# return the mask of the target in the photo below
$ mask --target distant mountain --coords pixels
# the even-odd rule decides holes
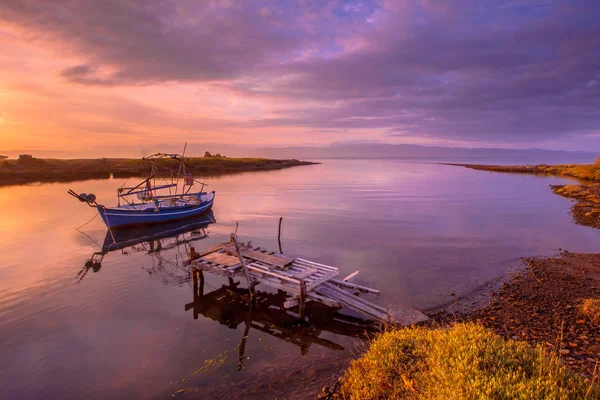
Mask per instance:
[[[187,147],[186,156],[203,156],[206,150],[214,154],[218,153],[230,157],[262,157],[284,159],[293,158],[303,160],[369,158],[376,159],[402,159],[412,161],[452,162],[482,164],[548,164],[571,163],[592,163],[600,152],[568,151],[560,151],[537,149],[525,149],[521,150],[490,148],[478,148],[470,149],[464,148],[399,144],[395,145],[376,142],[341,142],[325,146],[267,147],[253,148],[247,145],[212,143],[190,143]],[[79,149],[75,151],[29,150],[12,150],[0,149],[0,154],[14,158],[23,153],[31,154],[35,157],[44,158],[97,158],[104,157],[111,158],[130,157],[137,158],[157,152],[172,152],[179,153],[183,151],[184,143],[157,143],[134,147],[119,146],[115,147],[98,147]]]
[[[490,164],[497,163],[504,164],[508,162],[523,163],[590,163],[600,154],[596,152],[572,151],[561,151],[538,149],[463,148],[445,147],[439,147],[403,144],[365,143],[336,143],[329,146],[321,147],[286,147],[282,148],[262,147],[250,151],[250,155],[259,157],[280,158],[314,159],[335,158],[369,158],[408,159],[418,161],[432,160],[439,161],[459,161]]]

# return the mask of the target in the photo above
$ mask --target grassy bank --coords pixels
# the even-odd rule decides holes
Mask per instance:
[[[554,165],[516,165],[508,166],[492,165],[470,164],[453,164],[447,163],[443,165],[461,166],[472,169],[497,172],[516,173],[523,173],[527,174],[544,175],[559,176],[575,178],[588,183],[593,182],[600,183],[600,157],[598,157],[594,164],[576,164]]]
[[[141,177],[148,173],[148,163],[138,159],[113,159],[109,158],[95,159],[49,159],[28,158],[24,159],[0,161],[0,185],[22,184],[36,182],[65,182],[90,179],[106,179],[112,175],[116,178]],[[191,157],[186,160],[193,169],[196,176],[208,176],[243,172],[281,169],[296,166],[314,164],[314,163],[295,160],[284,160],[253,158],[199,157]],[[177,169],[177,164],[174,159],[159,160],[160,163]]]
[[[563,251],[558,256],[523,259],[526,269],[514,276],[494,294],[489,305],[468,314],[458,314],[442,312],[432,316],[432,323],[427,326],[397,329],[377,335],[366,352],[344,373],[336,394],[338,398],[357,399],[590,399],[600,399],[598,363],[600,359],[600,254],[582,254]]]
[[[341,391],[342,398],[350,399],[554,399],[597,399],[600,393],[596,386],[588,383],[568,369],[555,354],[548,353],[542,347],[532,347],[525,343],[504,339],[479,325],[471,323],[460,323],[447,328],[434,329],[422,327],[405,328],[383,333],[376,338],[362,357],[354,361],[344,376]]]

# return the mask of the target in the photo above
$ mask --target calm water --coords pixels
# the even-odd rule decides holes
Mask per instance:
[[[174,396],[272,398],[286,394],[297,397],[304,387],[315,387],[346,363],[357,344],[353,335],[341,329],[342,322],[295,330],[286,325],[275,330],[288,341],[264,332],[269,326],[256,322],[247,334],[247,340],[240,346],[247,322],[247,309],[233,303],[225,309],[206,303],[196,319],[188,304],[194,299],[186,270],[178,265],[185,253],[185,243],[164,239],[162,251],[155,252],[146,244],[106,254],[99,272],[90,270],[78,284],[78,273],[103,241],[107,231],[98,217],[78,231],[96,212],[66,195],[67,188],[95,193],[100,201],[111,204],[121,179],[0,188],[0,387],[3,398],[152,398],[169,398],[180,389],[187,390]],[[343,275],[360,269],[358,282],[381,289],[380,304],[407,304],[427,311],[461,296],[467,296],[480,287],[503,277],[519,266],[519,257],[556,253],[559,247],[575,251],[597,251],[600,232],[573,224],[568,213],[570,201],[552,194],[547,185],[566,182],[562,179],[491,173],[441,165],[402,162],[397,160],[331,160],[319,165],[209,179],[210,189],[217,191],[213,224],[180,237],[200,249],[226,240],[238,221],[241,240],[251,238],[255,244],[277,249],[277,220],[283,216],[282,251],[339,267]],[[221,289],[227,279],[208,275],[205,293]],[[274,316],[268,312],[251,318],[261,320]],[[244,350],[240,372],[240,347]]]

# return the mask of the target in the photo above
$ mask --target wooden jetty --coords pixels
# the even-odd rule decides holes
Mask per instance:
[[[284,294],[283,305],[284,309],[297,309],[300,319],[306,319],[306,303],[317,302],[336,309],[346,308],[354,310],[371,319],[384,322],[390,322],[402,325],[409,325],[429,319],[420,311],[404,307],[392,307],[386,308],[362,298],[359,294],[379,295],[380,291],[350,282],[359,273],[357,271],[342,279],[338,279],[340,269],[301,258],[290,258],[280,253],[252,246],[251,242],[239,244],[236,234],[231,234],[229,242],[215,246],[198,253],[191,247],[189,264],[192,268],[192,276],[195,284],[204,282],[203,271],[226,276],[230,278],[241,277],[247,281],[250,302],[255,302],[255,287],[260,284],[277,290]]]

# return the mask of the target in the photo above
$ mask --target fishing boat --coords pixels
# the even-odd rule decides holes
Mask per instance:
[[[109,229],[143,225],[159,224],[198,216],[210,210],[214,204],[215,191],[209,192],[204,191],[205,184],[195,179],[191,168],[183,155],[175,154],[157,153],[141,159],[148,165],[148,177],[135,186],[127,187],[123,186],[117,189],[117,205],[113,207],[108,207],[96,202],[96,195],[83,193],[78,194],[72,190],[68,190],[69,194],[97,209],[100,216]],[[198,191],[197,185],[202,185]]]

